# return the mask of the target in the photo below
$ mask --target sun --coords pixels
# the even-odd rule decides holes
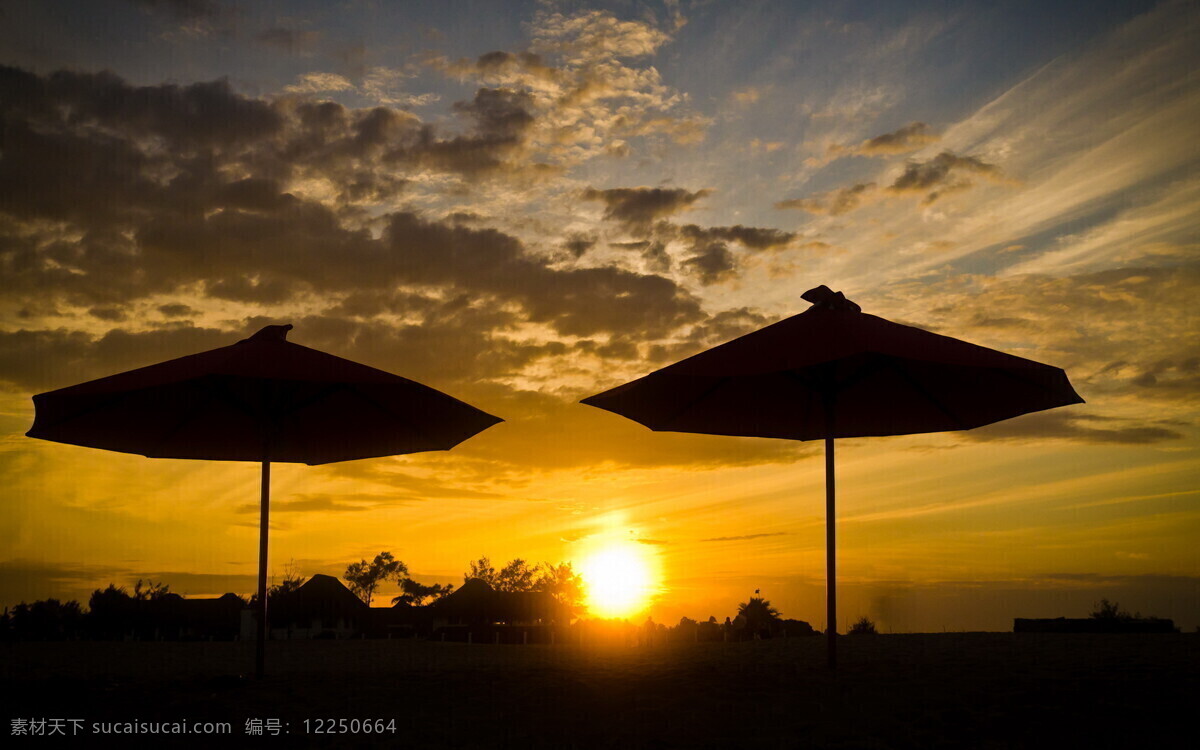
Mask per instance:
[[[584,560],[580,567],[580,572],[585,584],[587,606],[590,612],[599,616],[613,618],[630,616],[645,608],[649,603],[654,583],[652,571],[653,567],[642,550],[633,544],[619,543],[601,549]]]

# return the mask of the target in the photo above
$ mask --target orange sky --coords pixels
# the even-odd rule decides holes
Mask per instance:
[[[587,7],[515,3],[468,26],[450,8],[357,10],[339,15],[280,2],[251,8],[224,3],[81,7],[64,21],[63,4],[15,9],[1,36],[0,111],[6,135],[0,163],[0,604],[53,596],[85,599],[92,588],[150,577],[192,597],[252,591],[257,563],[257,466],[148,459],[27,440],[34,393],[236,341],[268,322],[293,322],[291,340],[413,378],[506,419],[452,451],[274,471],[271,570],[340,575],[347,564],[389,549],[422,581],[459,582],[469,560],[579,561],[610,543],[636,544],[655,567],[658,590],[644,612],[661,621],[728,615],[757,588],[786,615],[824,627],[824,467],[819,444],[655,433],[577,400],[807,308],[798,295],[819,283],[842,290],[868,312],[1065,368],[1086,403],[963,433],[842,441],[838,449],[840,628],[866,614],[887,630],[1009,629],[1012,617],[1084,616],[1101,596],[1191,628],[1200,622],[1197,288],[1200,90],[1189,84],[1197,15],[1188,3],[1101,3],[1085,13],[1059,8],[1031,20],[1024,11],[967,4],[947,16],[941,4],[831,11],[822,4],[649,3]],[[96,30],[125,28],[120,46]]]

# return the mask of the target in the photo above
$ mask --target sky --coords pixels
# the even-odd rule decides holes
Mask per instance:
[[[413,378],[506,419],[450,451],[320,466],[278,465],[273,474],[271,573],[341,574],[347,564],[389,549],[423,582],[460,582],[470,559],[576,562],[614,545],[636,546],[655,571],[653,599],[638,617],[723,619],[758,589],[785,615],[824,628],[824,467],[819,443],[659,433],[577,401],[807,308],[799,295],[820,283],[843,292],[867,312],[1064,368],[1086,403],[955,433],[838,442],[839,630],[867,615],[884,631],[1008,630],[1014,617],[1086,616],[1101,596],[1190,629],[1200,625],[1199,234],[1200,14],[1190,2],[441,2],[229,2],[222,0],[112,0],[105,2],[0,2],[0,604],[87,596],[93,588],[151,578],[192,597],[252,592],[257,568],[257,465],[155,460],[28,439],[33,394],[237,341],[268,323],[293,323],[290,340]]]

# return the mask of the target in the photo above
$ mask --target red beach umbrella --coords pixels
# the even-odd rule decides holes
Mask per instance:
[[[256,674],[263,675],[266,626],[266,576],[271,462],[319,464],[450,448],[502,420],[415,381],[287,341],[290,325],[270,325],[238,343],[33,396],[37,415],[28,437],[159,458],[261,462],[261,497]]]
[[[970,429],[1027,413],[1083,402],[1061,369],[862,313],[859,306],[822,285],[801,296],[814,304],[808,310],[597,395],[582,399],[582,403],[617,413],[657,431],[667,431],[825,441],[828,587],[827,628],[830,667],[836,666],[836,607],[834,439],[839,438],[896,435]]]

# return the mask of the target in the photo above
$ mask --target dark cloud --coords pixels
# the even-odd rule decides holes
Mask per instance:
[[[931,204],[949,192],[965,189],[973,185],[963,174],[972,174],[995,180],[1002,176],[999,168],[976,157],[957,155],[949,151],[944,151],[926,162],[909,162],[904,171],[886,190],[894,194],[914,193],[926,193],[922,203],[926,205]]]
[[[309,52],[315,47],[321,36],[320,32],[309,30],[297,30],[280,27],[275,27],[263,31],[255,35],[255,39],[262,44],[279,49],[289,54],[301,54]]]
[[[937,135],[931,131],[928,125],[922,122],[914,122],[895,131],[877,136],[863,142],[852,150],[856,153],[864,155],[891,155],[912,151],[934,142],[938,139]]]
[[[166,14],[177,20],[184,21],[213,20],[219,17],[225,12],[222,5],[212,0],[126,0],[131,4]]]
[[[324,494],[302,494],[290,496],[281,500],[273,500],[270,509],[272,513],[280,512],[284,513],[293,512],[351,512],[369,510],[382,503],[362,502],[360,495],[351,500]],[[237,512],[245,514],[255,514],[261,511],[260,505],[256,503],[248,503],[238,507]]]
[[[787,232],[771,228],[749,227],[743,225],[704,227],[693,224],[677,226],[667,222],[657,222],[652,233],[661,241],[676,239],[688,245],[691,253],[681,262],[680,268],[705,286],[725,282],[736,278],[738,270],[738,261],[728,243],[736,243],[745,248],[757,251],[772,250],[787,247],[795,237],[795,233]]]
[[[479,439],[463,445],[473,458],[488,462],[480,467],[486,478],[512,470],[522,477],[533,467],[543,470],[575,469],[585,467],[651,467],[676,466],[699,470],[778,463],[792,463],[820,451],[818,447],[796,441],[655,432],[614,414],[540,393],[517,392],[485,405],[508,420],[492,429],[491,439]],[[597,384],[574,398],[604,389],[602,384]]]
[[[316,294],[361,314],[416,303],[429,331],[465,331],[461,316],[472,316],[471,325],[507,327],[522,321],[541,323],[571,337],[632,330],[652,340],[703,318],[698,301],[669,279],[612,268],[555,269],[509,234],[454,219],[435,221],[400,210],[374,218],[377,230],[369,231],[346,205],[301,197],[287,190],[292,180],[314,176],[340,187],[341,202],[402,190],[406,165],[421,170],[435,163],[466,175],[498,164],[502,151],[517,147],[529,120],[526,93],[484,89],[458,111],[474,124],[466,135],[441,140],[414,116],[392,109],[351,110],[334,103],[287,98],[271,102],[239,96],[223,81],[185,86],[132,87],[110,74],[57,73],[46,77],[0,67],[0,114],[4,123],[4,149],[0,154],[0,259],[11,304],[46,307],[57,301],[115,323],[140,299],[182,291],[246,303],[279,304]],[[76,340],[64,331],[6,333],[7,344],[49,352]],[[670,192],[650,208],[635,209],[636,200],[615,203],[619,216],[654,215],[689,203],[704,193]],[[490,337],[488,327],[475,332],[471,352],[489,347],[507,358],[517,348]],[[25,365],[12,362],[4,377],[23,386],[37,380]],[[404,286],[438,287],[436,305],[409,295]],[[473,294],[469,311],[447,311],[441,303]],[[392,335],[415,340],[419,335],[400,326]]]
[[[609,243],[610,246],[622,249],[638,251],[646,263],[647,269],[655,273],[664,273],[670,270],[672,261],[670,254],[666,251],[666,246],[662,241],[641,240],[628,242],[615,242]]]
[[[875,188],[875,183],[860,183],[850,187],[842,188],[807,198],[785,200],[775,203],[775,209],[799,209],[811,213],[835,216],[844,214],[858,207],[862,202]]]
[[[693,276],[702,284],[706,286],[726,281],[735,277],[737,267],[736,260],[724,242],[710,242],[698,247],[694,248],[693,253],[680,264],[683,270]]]
[[[729,536],[700,539],[701,542],[716,542],[739,541],[751,540],[761,538],[787,535],[789,532],[772,532],[735,536]]]
[[[645,347],[644,359],[649,363],[658,366],[675,362],[709,348],[726,342],[775,322],[779,319],[778,316],[769,316],[745,307],[717,312],[701,324],[694,326],[684,339],[668,344],[651,344]]]
[[[1151,424],[1144,424],[1089,414],[1074,414],[1066,411],[1056,410],[1035,413],[964,432],[964,437],[976,441],[1002,441],[1038,439],[1060,439],[1093,444],[1111,444],[1144,445],[1179,439],[1184,436],[1178,431]]]
[[[125,311],[118,307],[94,307],[88,310],[88,314],[100,320],[115,322],[123,321],[128,317]]]
[[[0,562],[0,606],[10,607],[22,601],[31,602],[48,598],[57,598],[63,601],[73,599],[86,606],[88,596],[94,588],[105,585],[100,581],[111,581],[122,583],[128,580],[128,571],[120,566],[46,562],[23,559],[11,559]]]
[[[605,205],[604,218],[618,222],[633,232],[644,232],[656,221],[686,210],[700,199],[712,193],[712,189],[702,189],[694,192],[679,188],[617,188],[602,190],[589,187],[580,195],[584,200],[599,201]]]
[[[36,391],[64,386],[235,342],[238,335],[215,330],[181,326],[173,328],[136,332],[117,329],[97,338],[81,331],[53,330],[20,330],[13,332],[0,332],[0,380],[21,390]]]
[[[567,237],[563,244],[564,249],[574,258],[580,258],[596,245],[598,238],[593,235],[589,235],[578,233],[573,233]]]
[[[795,238],[797,234],[772,228],[749,227],[741,225],[727,226],[701,227],[694,224],[680,226],[680,232],[683,237],[695,243],[710,243],[715,241],[736,242],[749,249],[756,250],[780,249],[789,245]]]
[[[177,303],[170,303],[158,306],[157,310],[164,316],[170,318],[193,316],[200,312],[185,304]]]
[[[506,51],[499,50],[483,54],[474,61],[474,73],[485,80],[508,80],[528,76],[547,81],[555,80],[562,77],[562,73],[554,68],[546,65],[541,56],[530,52],[511,53]],[[458,72],[463,72],[464,63],[460,62]]]
[[[1161,409],[1175,413],[1200,399],[1200,366],[1195,349],[1196,327],[1190,301],[1200,293],[1200,269],[1193,264],[1170,267],[1129,267],[1069,275],[1025,275],[994,278],[953,276],[940,283],[904,282],[894,286],[904,300],[936,300],[905,309],[922,312],[913,325],[962,337],[985,346],[1006,349],[1016,337],[1030,347],[1019,354],[1064,368],[1084,398],[1101,403],[1105,398],[1135,399],[1151,412]]]

